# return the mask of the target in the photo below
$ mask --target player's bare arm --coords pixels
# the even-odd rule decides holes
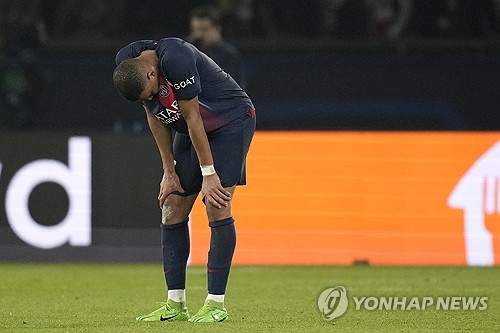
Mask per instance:
[[[179,101],[179,108],[188,126],[189,134],[198,157],[201,166],[213,165],[213,159],[210,147],[201,116],[199,112],[199,105],[198,98],[197,96],[192,99]],[[205,198],[207,205],[209,204],[217,208],[227,207],[232,194],[222,187],[220,180],[217,173],[203,177],[202,192]]]
[[[172,136],[171,129],[163,125],[152,113],[147,111],[145,107],[145,109],[149,126],[154,137],[161,157],[164,172],[160,186],[158,198],[160,208],[163,207],[165,201],[168,195],[175,191],[184,192],[184,191],[180,184],[179,178],[175,171],[172,147]]]

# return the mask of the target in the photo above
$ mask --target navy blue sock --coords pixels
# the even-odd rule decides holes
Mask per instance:
[[[231,217],[223,220],[213,221],[209,223],[211,230],[210,250],[208,254],[208,263],[207,267],[208,283],[208,293],[215,295],[221,295],[225,294],[227,284],[232,260],[236,244],[236,234],[234,224],[234,219]]]
[[[168,225],[161,224],[162,249],[164,269],[165,278],[168,290],[185,289],[186,273],[186,267],[190,249],[190,245],[188,221],[184,221],[178,224]]]

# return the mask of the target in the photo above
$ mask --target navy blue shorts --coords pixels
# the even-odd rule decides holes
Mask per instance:
[[[255,130],[256,123],[255,112],[252,108],[241,117],[235,120],[218,130],[207,135],[214,162],[214,166],[224,188],[246,184],[246,158]],[[184,193],[174,192],[176,194],[183,196],[187,196],[201,192],[203,178],[201,173],[199,161],[196,152],[189,136],[184,134],[176,133],[173,144],[173,152],[176,163],[175,168],[176,172],[179,177],[181,185],[185,191]]]

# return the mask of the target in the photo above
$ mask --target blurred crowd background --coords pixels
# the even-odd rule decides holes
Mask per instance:
[[[137,39],[175,36],[186,38],[190,37],[190,13],[198,6],[214,6],[219,11],[223,37],[241,53],[242,73],[238,80],[248,91],[259,110],[259,129],[496,129],[500,127],[500,117],[494,107],[500,102],[496,80],[500,69],[500,0],[254,0],[175,1],[75,0],[0,0],[0,128],[19,130],[91,130],[144,132],[145,124],[135,106],[124,103],[114,91],[110,81],[115,52],[126,43]]]
[[[214,5],[220,9],[226,38],[236,40],[249,38],[256,39],[276,39],[293,36],[312,38],[328,37],[335,38],[373,38],[392,39],[410,36],[437,37],[489,36],[499,32],[500,1],[496,0],[279,0],[204,0],[166,1],[151,0],[135,1],[111,0],[2,0],[0,9],[1,39],[3,46],[11,47],[15,44],[24,44],[35,48],[51,40],[69,39],[82,43],[127,37],[175,35],[184,36],[189,34],[188,14],[194,7],[202,5]]]

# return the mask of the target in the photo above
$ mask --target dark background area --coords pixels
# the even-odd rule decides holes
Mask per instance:
[[[0,261],[23,260],[35,261],[54,260],[59,261],[72,260],[111,261],[158,260],[160,254],[156,248],[159,241],[158,230],[161,213],[154,195],[161,177],[161,168],[155,170],[155,166],[161,166],[161,161],[152,137],[146,134],[140,135],[97,134],[90,137],[92,150],[91,189],[92,247],[75,247],[68,244],[50,250],[37,248],[25,243],[14,231],[10,225],[15,221],[8,221],[5,207],[7,192],[14,176],[24,166],[34,161],[48,159],[68,165],[68,141],[74,133],[52,133],[31,131],[26,133],[0,134],[1,147],[0,152]],[[37,224],[45,226],[57,226],[68,214],[68,205],[78,206],[78,202],[71,202],[66,191],[58,182],[42,182],[36,186],[29,196],[28,205],[32,218]],[[26,203],[19,202],[20,207]]]
[[[0,129],[88,132],[141,133],[148,131],[141,105],[124,101],[113,87],[111,79],[116,51],[127,43],[140,38],[185,37],[189,32],[188,13],[199,4],[214,4],[222,10],[223,36],[238,47],[243,56],[247,78],[247,90],[257,108],[259,130],[497,130],[500,126],[500,95],[497,82],[500,72],[499,2],[492,0],[355,0],[271,1],[249,0],[219,1],[147,1],[91,0],[87,1],[59,0],[0,1]]]
[[[94,223],[103,228],[119,227],[130,228],[151,227],[152,223],[161,213],[156,200],[150,195],[145,194],[157,189],[162,173],[161,167],[157,173],[151,171],[154,165],[162,166],[152,136],[146,135],[137,136],[123,135],[92,135],[92,198],[99,198],[92,201],[92,218]],[[2,165],[0,176],[0,228],[5,227],[7,223],[7,217],[3,208],[8,187],[16,173],[25,165],[35,160],[52,159],[68,165],[68,139],[72,136],[68,133],[47,134],[42,132],[1,134],[2,146],[0,157]],[[42,225],[54,225],[60,223],[68,211],[69,199],[65,189],[59,184],[51,182],[44,182],[34,188],[29,198],[29,206],[33,219]],[[141,177],[132,177],[142,172]]]

